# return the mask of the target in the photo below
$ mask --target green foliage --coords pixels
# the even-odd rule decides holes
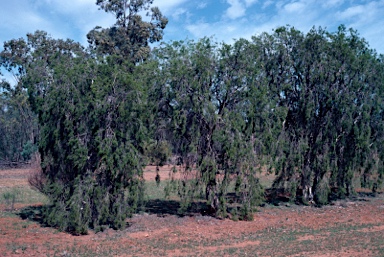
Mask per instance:
[[[257,117],[250,121],[247,116],[247,109],[250,99],[247,95],[263,97],[265,92],[263,87],[259,87],[250,71],[255,69],[252,59],[255,53],[247,41],[243,40],[238,42],[233,46],[223,44],[219,46],[210,39],[205,38],[197,42],[174,42],[156,50],[153,60],[157,63],[159,72],[152,74],[150,100],[158,105],[153,107],[157,115],[154,121],[157,129],[154,134],[166,140],[173,146],[173,153],[181,167],[181,180],[175,185],[181,199],[181,213],[186,210],[192,201],[204,195],[211,210],[216,216],[227,217],[227,195],[230,182],[238,180],[239,184],[237,188],[239,201],[244,206],[243,210],[247,213],[251,213],[262,193],[258,188],[258,181],[255,177],[256,173],[254,167],[258,165],[256,160],[260,158],[265,146],[259,141]],[[264,108],[266,101],[259,99],[255,108]]]
[[[115,56],[115,61],[121,63],[127,60],[131,63],[136,63],[147,59],[150,53],[150,48],[149,43],[157,42],[161,40],[163,35],[163,30],[168,22],[157,7],[151,7],[153,0],[97,0],[96,4],[102,9],[115,15],[116,19],[115,25],[110,28],[102,28],[98,26],[89,32],[87,37],[91,47],[97,52],[102,55],[106,55]],[[150,19],[150,22],[144,21],[140,15],[143,10]]]
[[[140,127],[139,95],[139,89],[134,87],[129,75],[117,66],[106,64],[93,65],[91,60],[84,61],[76,59],[64,62],[65,68],[59,64],[53,69],[60,83],[52,83],[43,105],[44,110],[40,117],[42,136],[40,143],[40,150],[44,174],[48,179],[48,184],[44,191],[52,199],[62,199],[54,202],[52,206],[46,210],[47,223],[78,234],[85,234],[88,227],[99,229],[100,226],[108,225],[117,229],[125,228],[125,218],[133,213],[142,199],[142,166],[137,148],[142,142],[141,135],[146,132]]]
[[[377,78],[383,76],[379,71],[382,65],[378,60],[376,54],[368,49],[367,43],[359,37],[356,31],[352,30],[347,31],[343,25],[339,29],[336,33],[329,33],[321,29],[313,29],[306,35],[290,27],[284,27],[277,29],[273,35],[263,35],[253,39],[256,44],[262,44],[265,54],[262,58],[264,73],[269,84],[269,91],[273,93],[272,98],[276,100],[277,108],[284,107],[287,111],[276,143],[275,167],[277,178],[273,184],[276,189],[285,188],[296,183],[303,192],[303,202],[308,201],[310,196],[308,190],[313,188],[315,196],[321,203],[325,203],[330,188],[337,188],[339,198],[353,194],[353,185],[352,181],[354,174],[365,167],[372,166],[369,162],[376,162],[368,156],[376,152],[374,145],[383,139],[370,136],[374,130],[371,124],[375,120],[372,111],[376,111],[376,106],[381,100],[381,96],[377,93],[383,85]],[[331,173],[328,185],[324,185],[324,178],[327,173]]]
[[[155,142],[153,141],[154,142],[149,142],[149,143],[145,148],[145,150],[144,155],[148,157],[149,159],[149,163],[153,165],[160,166],[162,166],[168,163],[170,158],[172,155],[172,149],[168,142],[166,141]]]
[[[35,145],[30,141],[28,141],[23,147],[23,152],[22,150],[21,154],[23,158],[23,159],[27,160],[31,159],[32,154],[36,152],[38,151],[36,150],[38,150],[36,145]]]
[[[183,167],[180,181],[167,189],[176,188],[182,200],[182,209],[186,209],[191,201],[205,194],[207,202],[217,216],[226,216],[228,187],[234,181],[245,212],[250,212],[260,201],[263,190],[259,187],[256,176],[261,167],[275,172],[277,177],[272,186],[277,190],[288,193],[292,201],[299,200],[308,203],[314,198],[320,205],[328,202],[331,188],[337,189],[339,198],[353,194],[353,176],[360,170],[364,170],[365,181],[381,181],[381,162],[376,158],[378,151],[374,146],[383,139],[378,135],[381,113],[373,114],[380,109],[381,99],[382,73],[382,63],[355,31],[341,26],[337,33],[329,33],[320,28],[312,30],[306,35],[291,27],[280,27],[271,35],[265,33],[248,41],[241,38],[232,45],[218,44],[207,37],[198,41],[172,42],[156,50],[146,72],[146,84],[150,87],[149,98],[154,104],[152,109],[156,116],[154,120],[154,136],[171,144],[177,163]]]
[[[37,121],[37,117],[33,114],[29,104],[26,91],[22,89],[20,85],[12,88],[9,83],[3,80],[0,84],[0,166],[3,164],[12,163],[16,164],[31,160],[31,154],[37,151],[36,147],[33,142],[35,142],[38,136]]]
[[[331,195],[331,191],[329,182],[327,178],[325,176],[320,183],[318,183],[316,188],[314,189],[316,193],[314,197],[314,201],[319,205],[324,205],[329,203],[329,200]]]
[[[37,114],[40,127],[39,150],[41,155],[44,186],[38,188],[51,199],[51,205],[44,209],[44,219],[47,224],[75,234],[86,234],[89,227],[99,230],[107,226],[119,229],[125,228],[127,218],[136,210],[143,200],[143,155],[147,131],[143,121],[146,116],[146,92],[134,78],[135,64],[146,57],[142,52],[149,48],[148,43],[159,40],[166,21],[158,9],[152,8],[153,23],[142,22],[138,13],[149,8],[151,1],[98,1],[99,5],[107,11],[116,13],[117,22],[113,28],[103,31],[120,31],[108,41],[113,44],[113,52],[104,51],[105,45],[96,43],[98,32],[92,31],[95,40],[91,52],[84,49],[81,45],[70,40],[55,40],[42,31],[27,35],[28,39],[13,40],[5,43],[5,48],[2,54],[2,64],[8,69],[18,69],[20,85],[25,88],[33,111]],[[34,149],[27,142],[22,153],[26,156]],[[124,19],[119,15],[124,11]],[[121,37],[120,32],[125,34]]]
[[[343,198],[354,194],[356,177],[361,185],[376,191],[381,187],[384,179],[384,129],[383,124],[384,62],[353,29],[348,30],[342,25],[335,34],[316,27],[305,34],[290,26],[277,28],[272,34],[264,33],[249,40],[239,39],[232,44],[216,43],[210,37],[196,41],[177,41],[163,44],[151,52],[149,44],[160,41],[167,21],[157,8],[151,8],[152,0],[97,0],[100,8],[115,15],[116,23],[110,28],[105,29],[98,27],[88,33],[90,48],[86,49],[71,40],[57,40],[40,31],[27,35],[27,40],[21,39],[5,42],[0,64],[10,71],[14,71],[19,80],[15,89],[3,80],[0,95],[0,158],[10,160],[28,159],[35,150],[34,146],[37,136],[42,162],[43,176],[38,178],[46,184],[38,187],[51,199],[51,205],[45,208],[44,217],[48,224],[76,234],[86,234],[89,227],[102,230],[108,226],[119,229],[126,227],[126,218],[134,213],[143,199],[143,166],[149,162],[158,166],[170,163],[175,166],[165,193],[177,192],[181,200],[179,213],[183,214],[195,200],[205,200],[212,213],[218,217],[226,217],[229,211],[234,219],[251,220],[256,207],[263,201],[264,190],[257,176],[264,170],[275,173],[274,190],[289,197],[291,201],[325,204],[333,197]],[[148,11],[151,21],[142,21],[141,11]],[[28,121],[28,129],[21,125]]]

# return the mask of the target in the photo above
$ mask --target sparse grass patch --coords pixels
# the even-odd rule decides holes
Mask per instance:
[[[47,204],[48,200],[46,196],[39,192],[30,188],[29,186],[21,186],[19,187],[0,187],[1,203],[5,204],[6,205],[8,210],[12,209],[13,210],[15,206],[16,203],[25,204],[37,204],[35,203]]]
[[[146,181],[145,184],[145,192],[146,198],[147,200],[160,199],[165,199],[165,192],[164,190],[166,186],[167,181],[162,181],[158,184],[154,181]]]
[[[22,254],[27,250],[28,246],[29,245],[17,243],[7,243],[6,248],[9,251],[14,254]]]
[[[17,191],[19,197],[15,210],[24,205],[19,212],[0,211],[0,239],[5,240],[2,248],[6,257],[14,254],[25,255],[33,253],[37,256],[55,256],[59,257],[102,256],[236,256],[313,256],[319,254],[354,256],[384,256],[384,242],[383,223],[381,218],[384,207],[384,195],[379,195],[375,198],[362,194],[355,200],[336,202],[334,206],[319,208],[295,205],[289,207],[266,204],[255,216],[255,220],[251,222],[220,220],[193,212],[203,208],[204,202],[195,206],[184,218],[176,217],[179,204],[176,193],[170,199],[166,199],[163,190],[167,181],[161,181],[159,188],[154,181],[147,181],[147,204],[145,213],[136,215],[128,221],[132,225],[123,231],[108,230],[80,238],[67,235],[63,236],[58,230],[37,226],[36,222],[41,224],[41,211],[43,207],[39,203],[44,203],[44,196],[25,185],[20,186],[0,187],[0,195],[13,189]],[[370,219],[376,217],[374,221],[368,222],[362,217]],[[327,224],[320,221],[327,218]],[[5,204],[4,199],[0,198],[1,203]],[[367,207],[374,212],[366,211]],[[323,223],[317,227],[317,222]]]
[[[2,199],[6,206],[6,210],[9,211],[13,211],[14,209],[15,203],[19,201],[20,196],[20,192],[16,189],[13,188],[10,190],[2,193]]]

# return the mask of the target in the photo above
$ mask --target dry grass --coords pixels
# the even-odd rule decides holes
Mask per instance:
[[[294,205],[280,206],[266,205],[256,214],[253,222],[237,222],[229,220],[220,220],[198,214],[191,214],[191,216],[179,217],[169,212],[165,215],[145,213],[139,214],[128,220],[130,226],[124,231],[107,230],[96,234],[91,231],[89,235],[78,237],[59,232],[54,228],[43,227],[35,220],[39,220],[39,206],[45,201],[37,191],[30,189],[27,182],[29,174],[27,170],[0,171],[0,194],[13,190],[19,190],[20,197],[15,206],[16,211],[5,210],[3,202],[0,217],[0,253],[4,256],[384,256],[384,195],[380,194],[375,198],[362,195],[352,200],[337,201],[331,205],[320,208]],[[173,208],[174,201],[165,201],[159,193],[162,189],[150,177],[156,172],[149,170],[147,175],[149,179],[147,186],[154,204],[162,204],[164,208]],[[31,220],[23,220],[18,213],[28,206]],[[271,177],[265,176],[265,183],[269,183]],[[162,170],[165,174],[170,171]]]

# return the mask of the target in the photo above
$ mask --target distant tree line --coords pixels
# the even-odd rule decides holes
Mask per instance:
[[[355,30],[340,26],[334,34],[321,28],[314,28],[305,34],[290,26],[276,28],[273,33],[264,33],[249,40],[239,39],[232,44],[218,43],[211,38],[203,38],[197,41],[171,41],[151,50],[150,43],[161,41],[167,20],[157,8],[151,7],[153,1],[97,0],[100,8],[116,15],[116,23],[110,29],[97,27],[88,33],[89,47],[85,48],[72,40],[53,39],[46,32],[40,31],[27,35],[27,39],[14,39],[4,43],[4,49],[0,54],[0,66],[14,73],[18,80],[14,88],[6,81],[1,81],[0,98],[0,161],[28,161],[36,146],[41,156],[42,173],[40,190],[50,198],[52,204],[44,209],[44,219],[50,225],[78,234],[85,234],[89,228],[100,230],[108,226],[119,229],[125,226],[125,219],[134,213],[143,201],[144,182],[142,168],[150,162],[156,165],[173,164],[174,168],[165,193],[177,192],[181,200],[180,214],[184,212],[194,201],[204,199],[215,217],[226,217],[228,211],[244,220],[252,219],[252,213],[265,197],[265,191],[258,178],[262,171],[276,174],[271,191],[271,198],[283,192],[292,200],[304,203],[326,204],[333,198],[344,198],[354,194],[356,187],[369,188],[374,192],[382,188],[384,172],[384,126],[383,122],[384,56],[377,54]],[[151,21],[144,21],[140,15],[143,10],[148,12]]]
[[[12,88],[8,82],[3,79],[0,83],[0,168],[7,168],[18,167],[30,164],[30,160],[33,159],[37,149],[36,143],[38,135],[38,126],[36,116],[31,110],[26,91],[21,89],[19,85],[14,88]]]

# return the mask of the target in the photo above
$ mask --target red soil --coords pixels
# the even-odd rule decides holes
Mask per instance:
[[[85,256],[145,256],[279,256],[384,256],[384,198],[382,194],[375,198],[362,197],[355,201],[342,200],[321,208],[291,205],[277,207],[273,206],[262,207],[254,216],[254,221],[244,221],[220,220],[206,216],[197,215],[186,217],[179,217],[172,215],[161,216],[150,214],[139,214],[128,220],[130,226],[122,231],[107,230],[99,233],[91,232],[85,236],[73,236],[67,233],[59,232],[53,228],[42,227],[37,223],[23,220],[17,216],[4,211],[0,215],[0,256]],[[0,171],[0,187],[21,186],[27,185],[27,178],[28,170]],[[145,178],[150,181],[155,179],[156,173],[154,167],[149,167],[145,173]],[[160,169],[162,178],[168,177],[170,166]],[[19,204],[16,208],[24,207]],[[0,209],[5,209],[3,204]]]

